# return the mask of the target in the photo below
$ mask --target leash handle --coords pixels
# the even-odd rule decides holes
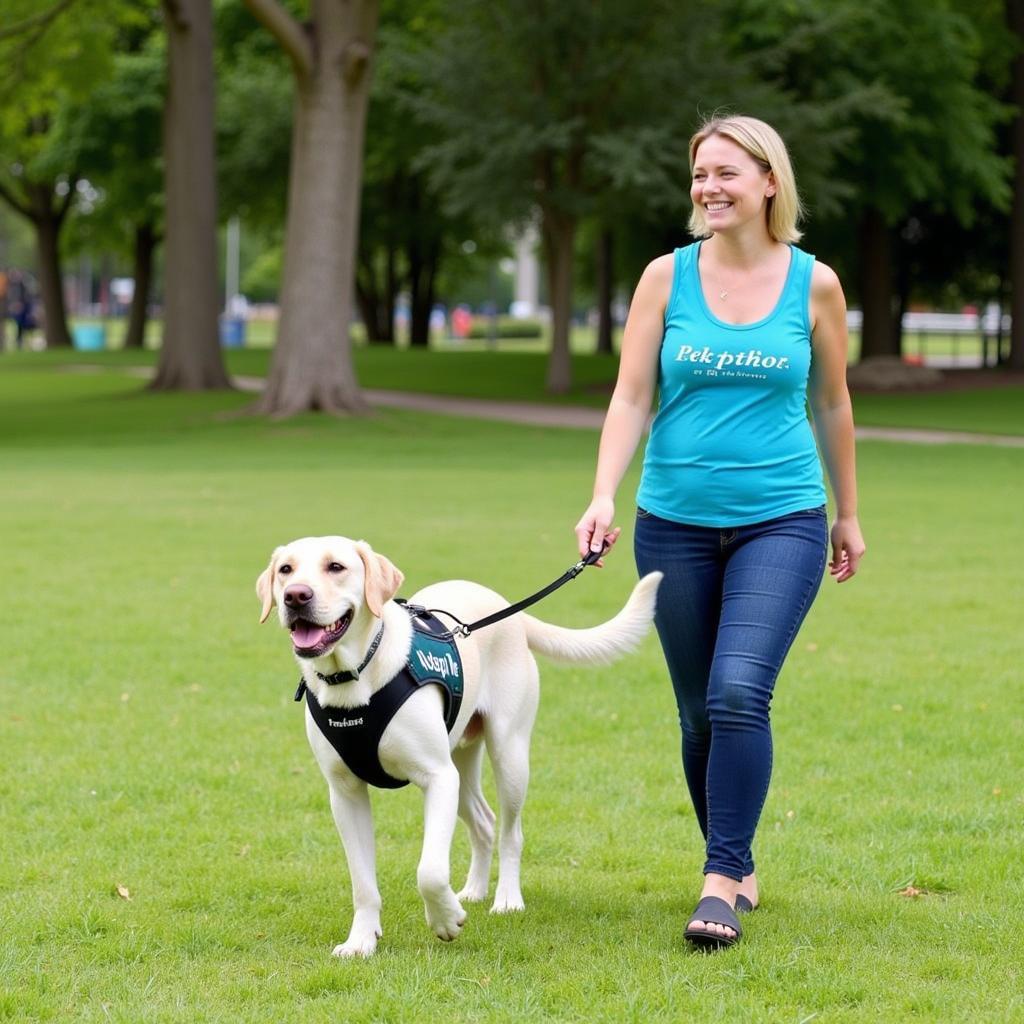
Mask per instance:
[[[444,613],[458,624],[451,631],[463,637],[469,637],[472,632],[502,620],[536,603],[579,575],[588,566],[594,565],[607,551],[609,546],[605,540],[600,551],[591,551],[572,566],[558,579],[534,594],[508,607],[469,624],[464,623],[449,612],[439,609],[431,609],[431,611]]]

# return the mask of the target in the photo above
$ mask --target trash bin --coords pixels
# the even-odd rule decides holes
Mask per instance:
[[[73,347],[77,350],[89,351],[102,350],[106,348],[105,335],[105,326],[101,324],[79,324],[72,327],[72,335]]]
[[[222,347],[230,348],[245,347],[245,320],[239,318],[222,316],[220,320],[220,338]]]

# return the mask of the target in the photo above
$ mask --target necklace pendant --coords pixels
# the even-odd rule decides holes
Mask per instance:
[[[728,290],[722,290],[719,294],[720,300],[726,300],[728,295]]]

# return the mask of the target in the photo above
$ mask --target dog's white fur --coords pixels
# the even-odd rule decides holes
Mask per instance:
[[[624,608],[612,620],[591,629],[563,629],[521,612],[457,642],[464,668],[464,699],[452,733],[445,731],[442,694],[438,686],[426,686],[411,695],[388,725],[378,746],[381,765],[393,777],[410,780],[424,791],[424,840],[416,878],[430,929],[445,941],[458,937],[466,916],[460,901],[480,901],[487,897],[496,819],[482,792],[480,778],[484,745],[492,759],[500,810],[499,875],[492,913],[525,909],[520,887],[521,815],[529,774],[529,742],[539,697],[538,669],[531,652],[574,663],[605,663],[635,648],[650,627],[660,573],[651,573],[638,583]],[[326,626],[353,612],[347,631],[324,656],[298,659],[307,686],[322,706],[353,708],[364,704],[404,666],[412,638],[409,614],[392,600],[405,577],[390,561],[363,542],[340,537],[303,538],[276,549],[256,585],[264,622],[276,604],[285,627],[295,615],[284,604],[285,588],[308,585],[314,595],[301,617]],[[329,787],[331,810],[347,856],[353,891],[354,918],[346,941],[333,948],[336,957],[370,956],[381,934],[381,899],[376,880],[374,835],[367,785],[353,775],[306,711],[306,735]],[[448,581],[428,586],[410,597],[411,603],[447,610],[468,623],[509,605],[499,594],[472,582]],[[451,888],[449,860],[456,815],[468,828],[472,852],[467,882],[457,896]],[[382,644],[358,680],[329,686],[317,676],[356,668],[362,661],[383,621]]]

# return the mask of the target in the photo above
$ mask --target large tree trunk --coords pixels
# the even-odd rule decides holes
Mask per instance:
[[[603,226],[600,233],[597,256],[597,296],[598,326],[596,348],[597,354],[613,355],[613,327],[612,312],[613,290],[613,234],[609,227]]]
[[[552,313],[552,345],[548,363],[546,386],[549,393],[560,394],[568,392],[571,386],[570,332],[572,305],[572,280],[573,258],[576,222],[568,216],[546,209],[542,218],[542,239],[546,262],[549,297]]]
[[[123,344],[125,349],[140,349],[144,347],[145,331],[147,320],[148,301],[151,288],[154,253],[159,239],[153,223],[136,225],[135,231],[133,269],[134,289],[129,314],[128,324]]]
[[[166,236],[164,282],[164,332],[158,367],[151,387],[163,390],[201,390],[231,387],[224,365],[218,332],[219,294],[216,236],[216,197],[214,147],[214,91],[212,13],[211,0],[163,0],[168,39],[168,77],[164,121],[164,148],[166,211]]]
[[[36,235],[40,295],[43,307],[44,332],[47,348],[70,348],[72,343],[67,321],[59,247],[59,235],[62,219],[51,209],[49,197],[33,206],[35,211],[33,219]],[[45,188],[45,186],[32,186],[32,189]]]
[[[877,356],[900,356],[900,335],[894,328],[894,287],[891,236],[881,211],[870,207],[861,215],[858,256],[860,275],[860,294],[863,319],[861,331],[861,360]]]
[[[245,0],[250,9],[277,36],[291,56],[296,70],[296,109],[292,144],[280,322],[267,386],[257,409],[278,417],[310,410],[362,412],[368,409],[356,381],[349,331],[357,238],[364,127],[370,80],[370,60],[377,24],[377,0],[312,0],[310,25],[304,29],[274,0]]]
[[[1017,53],[1012,64],[1010,98],[1017,111],[1011,129],[1011,149],[1015,162],[1012,206],[1010,220],[1010,299],[1011,327],[1008,366],[1016,370],[1024,370],[1024,49],[1024,0],[1006,0],[1007,25],[1016,38]]]

